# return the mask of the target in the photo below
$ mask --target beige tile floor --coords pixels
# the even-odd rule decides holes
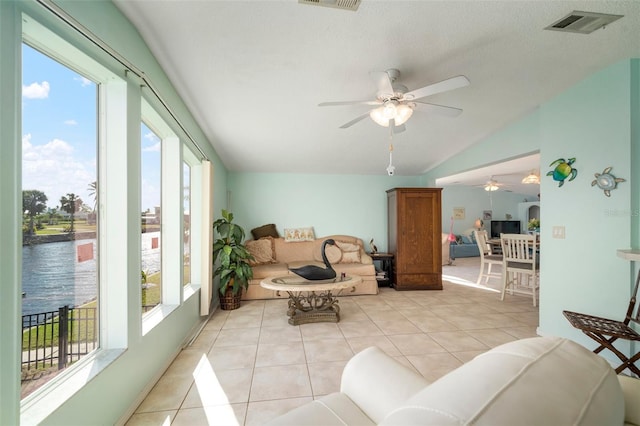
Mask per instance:
[[[339,390],[339,382],[344,365],[356,353],[369,346],[375,345],[432,381],[438,378],[488,349],[507,342],[536,335],[538,312],[532,305],[530,297],[507,296],[503,303],[497,291],[498,280],[491,280],[487,286],[475,287],[480,258],[457,259],[454,265],[443,267],[444,291],[398,291],[382,287],[379,295],[340,297],[341,319],[340,323],[320,323],[292,326],[287,324],[286,300],[267,300],[245,301],[237,311],[217,311],[192,345],[182,351],[128,421],[127,425],[259,425],[293,408],[326,394]]]

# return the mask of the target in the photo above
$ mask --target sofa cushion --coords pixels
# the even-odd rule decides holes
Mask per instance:
[[[470,237],[465,235],[462,235],[461,238],[461,244],[474,244]]]
[[[268,237],[279,238],[279,235],[275,226],[275,224],[268,224],[252,229],[251,233],[255,241],[261,239],[259,238]]]
[[[337,246],[328,244],[325,248],[325,253],[329,262],[332,264],[338,263],[342,257],[342,251]],[[323,240],[317,240],[316,239],[317,243],[314,248],[314,260],[318,261],[323,262],[321,250],[322,246]]]
[[[258,281],[268,277],[285,276],[289,274],[288,266],[284,263],[274,263],[270,264],[257,265],[252,267],[253,273],[253,280]]]
[[[349,275],[355,275],[366,276],[371,274],[371,265],[367,265],[360,263],[339,263],[335,265],[332,265],[336,272],[338,276],[343,272]]]
[[[315,237],[313,227],[307,227],[303,228],[284,228],[284,238],[285,242],[315,241]]]
[[[339,263],[361,263],[360,254],[360,246],[356,244],[340,241],[336,241],[336,245],[341,249],[342,255]]]
[[[624,416],[623,394],[614,371],[604,358],[596,356],[587,349],[567,339],[537,337],[513,342],[500,346],[478,356],[472,361],[447,374],[408,400],[405,406],[392,411],[381,424],[391,425],[404,424],[421,424],[456,425],[463,424],[496,425],[533,424],[539,425],[598,424],[622,424]]]
[[[272,246],[273,244],[271,238],[261,238],[263,239],[247,241],[245,244],[245,246],[249,252],[255,259],[248,262],[252,266],[264,264],[275,263],[275,260]]]

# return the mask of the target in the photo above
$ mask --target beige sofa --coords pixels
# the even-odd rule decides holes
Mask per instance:
[[[327,246],[327,255],[338,276],[342,273],[349,275],[358,275],[362,277],[362,282],[356,286],[355,291],[347,290],[343,291],[342,295],[378,294],[378,288],[375,269],[371,257],[365,252],[362,240],[353,236],[343,235],[333,235],[325,237],[317,238],[312,241],[288,242],[281,238],[270,238],[271,244],[271,255],[256,256],[259,264],[252,266],[253,272],[253,278],[249,283],[249,289],[243,293],[243,300],[282,298],[289,297],[286,293],[277,295],[275,291],[260,287],[260,281],[268,277],[293,275],[288,269],[311,264],[322,266],[321,247],[323,241],[330,238],[335,240],[338,247]],[[246,245],[250,247],[257,243],[247,240]]]
[[[346,365],[342,376],[340,392],[333,393],[303,405],[271,421],[268,425],[436,425],[609,425],[640,425],[640,380],[617,375],[604,359],[569,339],[536,337],[507,343],[482,354],[431,384],[419,374],[384,353],[376,347],[371,347],[354,356]]]

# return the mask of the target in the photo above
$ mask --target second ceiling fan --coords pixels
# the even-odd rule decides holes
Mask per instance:
[[[462,111],[461,109],[424,102],[419,100],[425,97],[467,86],[471,83],[462,75],[450,78],[409,92],[407,87],[396,82],[401,73],[396,69],[389,69],[385,71],[376,71],[369,73],[376,83],[377,91],[375,100],[326,102],[320,103],[319,106],[371,105],[377,107],[344,124],[340,128],[348,128],[369,116],[377,124],[386,127],[392,127],[395,134],[405,130],[404,124],[411,116],[414,110],[419,110],[452,117],[458,116]]]

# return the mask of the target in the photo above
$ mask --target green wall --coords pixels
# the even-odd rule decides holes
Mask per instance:
[[[589,347],[594,347],[592,341],[570,326],[561,314],[564,309],[621,319],[628,303],[632,264],[616,256],[616,249],[630,249],[632,224],[638,221],[637,210],[631,210],[631,194],[638,191],[638,180],[631,177],[632,167],[638,167],[631,160],[632,146],[639,144],[631,136],[632,124],[640,119],[637,110],[631,110],[632,81],[640,79],[637,71],[632,72],[632,65],[638,60],[625,60],[591,76],[541,107],[540,128],[541,165],[545,166],[560,158],[575,157],[578,175],[574,181],[565,183],[561,188],[547,176],[541,181],[541,223],[545,224],[542,235],[544,247],[541,257],[541,302],[540,329],[542,333],[567,336]],[[609,166],[613,166],[612,173],[627,180],[607,197],[596,187],[590,186],[595,174]],[[552,226],[565,226],[566,239],[555,239],[551,237]],[[543,166],[542,175],[552,168]]]
[[[387,205],[386,190],[396,187],[418,187],[419,178],[414,176],[328,175],[300,174],[229,173],[230,206],[238,223],[244,226],[249,238],[251,229],[265,224],[274,223],[282,236],[284,228],[313,226],[317,237],[335,234],[344,234],[360,237],[366,246],[372,237],[381,252],[387,249]]]
[[[541,233],[540,322],[538,332],[543,335],[556,335],[568,337],[592,349],[596,345],[580,332],[572,328],[562,315],[562,310],[568,309],[614,318],[623,318],[638,267],[616,256],[616,249],[639,248],[639,201],[640,174],[637,166],[640,162],[640,67],[637,58],[622,61],[596,73],[543,105],[525,117],[454,157],[423,176],[421,182],[428,184],[440,177],[527,155],[539,151],[541,156]],[[553,168],[549,166],[555,159],[576,157],[577,178],[561,187],[545,174]],[[607,197],[598,189],[591,186],[595,174],[612,165],[612,173],[627,180]],[[448,205],[465,203],[469,194],[449,192]],[[566,239],[552,239],[552,226],[565,226]]]

